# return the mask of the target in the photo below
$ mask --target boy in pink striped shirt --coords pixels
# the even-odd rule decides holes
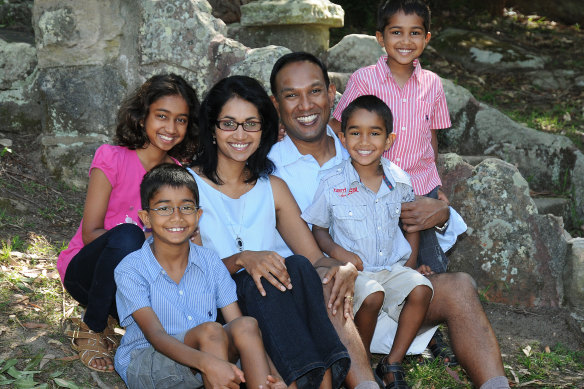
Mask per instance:
[[[448,203],[448,199],[440,188],[441,182],[436,166],[437,152],[437,141],[436,130],[450,127],[451,123],[443,88],[440,79],[435,73],[421,68],[418,58],[424,50],[430,39],[430,10],[422,0],[386,0],[379,5],[376,38],[387,54],[381,57],[377,64],[359,69],[352,75],[330,123],[337,134],[340,129],[340,120],[342,112],[349,103],[361,95],[372,94],[383,100],[391,109],[394,119],[393,131],[397,136],[392,148],[384,153],[384,157],[388,158],[409,174],[415,194],[438,198]],[[435,273],[445,272],[448,260],[440,248],[433,230],[427,230],[421,236],[418,266],[424,264],[430,266]],[[447,226],[435,228],[442,233]]]

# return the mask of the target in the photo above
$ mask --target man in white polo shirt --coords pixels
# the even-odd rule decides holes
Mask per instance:
[[[270,79],[273,100],[288,136],[273,146],[269,156],[276,166],[275,174],[286,181],[301,210],[311,204],[323,171],[336,165],[349,156],[327,124],[334,99],[335,89],[330,83],[325,67],[316,57],[307,53],[291,53],[280,58],[274,66]],[[453,348],[460,363],[466,370],[476,387],[483,389],[509,388],[503,367],[499,347],[494,334],[477,296],[474,280],[466,273],[444,273],[430,277],[435,291],[424,324],[431,326],[446,322],[448,326]],[[329,316],[351,356],[352,365],[346,383],[349,388],[368,387],[373,377],[366,353],[352,320],[345,320],[342,314],[336,315],[335,310],[330,310]],[[402,206],[402,221],[407,232],[435,227],[446,227],[450,216],[448,206],[441,201],[428,198],[422,198]],[[328,292],[335,300],[338,286],[333,284],[332,290],[325,290],[325,299]],[[285,257],[289,252],[282,241],[283,246],[278,252]]]

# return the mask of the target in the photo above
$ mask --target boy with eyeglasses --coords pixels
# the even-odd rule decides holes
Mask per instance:
[[[115,367],[129,388],[155,388],[162,387],[185,388],[212,387],[238,387],[242,381],[250,387],[286,388],[267,357],[256,321],[250,317],[243,317],[237,303],[235,284],[216,252],[193,244],[189,241],[198,224],[202,211],[198,206],[199,196],[195,180],[185,168],[172,164],[161,164],[145,175],[140,187],[142,209],[138,213],[144,225],[152,230],[152,236],[147,239],[141,249],[126,256],[115,269],[115,280],[117,285],[116,300],[121,325],[127,328],[115,357]],[[227,323],[224,327],[215,322],[219,307]],[[239,357],[242,370],[233,364]]]

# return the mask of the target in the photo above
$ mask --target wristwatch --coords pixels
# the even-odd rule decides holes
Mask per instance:
[[[440,227],[436,226],[434,227],[436,231],[440,233],[440,234],[444,234],[449,224],[449,220],[448,220]]]

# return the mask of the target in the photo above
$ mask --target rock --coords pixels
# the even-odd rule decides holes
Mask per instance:
[[[465,155],[491,155],[515,165],[528,180],[532,189],[538,191],[570,193],[576,218],[584,219],[584,156],[568,138],[531,129],[516,123],[499,111],[485,104],[477,102],[471,94],[463,88],[443,79],[443,84],[453,125],[447,131],[439,131],[440,150]]]
[[[11,147],[13,143],[11,139],[5,138],[0,138],[0,146],[7,148],[9,148]]]
[[[5,0],[0,2],[0,25],[4,26],[10,30],[29,33],[32,32],[31,18],[33,3],[31,0]]]
[[[512,70],[522,70],[543,69],[546,59],[512,44],[500,41],[486,34],[480,32],[463,30],[451,28],[447,28],[441,32],[438,36],[432,39],[432,44],[434,48],[449,60],[459,63],[468,69],[479,72],[502,72]]]
[[[10,89],[14,86],[18,89],[18,84],[27,79],[34,71],[37,63],[35,46],[25,43],[9,43],[1,39],[0,40],[0,91]]]
[[[526,14],[535,13],[539,15],[545,15],[546,19],[562,22],[566,24],[575,24],[584,25],[584,9],[581,0],[564,0],[560,2],[551,2],[547,0],[513,0],[513,6],[520,10]]]
[[[341,41],[327,51],[326,60],[327,67],[329,71],[345,73],[352,73],[356,70],[362,67],[373,65],[378,61],[379,57],[386,54],[384,49],[379,45],[375,37],[362,34],[351,34],[342,38]]]
[[[534,71],[526,74],[532,81],[532,83],[542,89],[547,90],[568,89],[574,85],[575,73],[573,70],[556,69],[551,71],[546,70]]]
[[[264,88],[268,94],[271,94],[269,81],[272,68],[276,61],[282,56],[292,51],[284,47],[274,46],[268,46],[263,48],[251,49],[247,51],[245,59],[233,65],[230,70],[230,75],[244,75],[255,78],[263,84]]]
[[[543,215],[548,214],[552,214],[556,216],[562,217],[564,220],[568,220],[569,210],[569,200],[565,198],[561,197],[535,197],[533,199],[538,209],[538,213]]]
[[[36,49],[30,44],[21,42],[9,43],[0,38],[0,130],[9,133],[24,135],[25,134],[38,134],[41,130],[41,109],[37,87],[38,72],[36,70]]]
[[[329,78],[331,83],[335,85],[337,92],[342,93],[344,92],[349,79],[352,73],[348,73],[332,72],[328,71]]]
[[[213,9],[212,14],[215,17],[220,19],[227,24],[232,23],[239,22],[241,17],[241,12],[240,7],[242,4],[242,0],[209,0],[209,3]]]
[[[536,206],[530,196],[528,184],[515,167],[498,159],[486,159],[474,168],[468,178],[455,182],[450,199],[452,205],[462,215],[469,227],[466,237],[458,242],[450,257],[450,271],[466,271],[476,279],[479,288],[490,300],[510,304],[559,306],[563,298],[563,288],[562,275],[567,247],[567,243],[563,233],[563,224],[561,219],[550,215],[538,215]],[[468,174],[468,165],[460,167],[451,157],[449,171],[460,170],[462,178]]]
[[[307,51],[318,55],[325,52],[329,46],[329,28],[334,27],[343,27],[344,11],[341,7],[326,0],[257,0],[241,6],[241,24],[230,24],[228,31],[228,36],[239,41],[248,46],[255,48],[267,45],[275,45],[287,47],[293,51]]]
[[[584,309],[584,238],[575,238],[568,241],[569,245],[568,252],[564,274],[565,290],[565,303],[572,308]]]

